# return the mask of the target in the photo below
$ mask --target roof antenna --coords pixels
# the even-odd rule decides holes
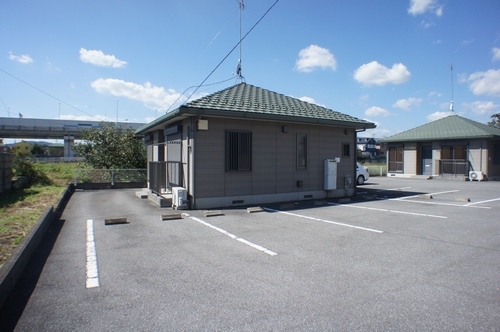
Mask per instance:
[[[451,84],[452,100],[450,106],[450,111],[453,112],[454,112],[454,103],[453,86],[453,64],[450,65],[451,77]]]
[[[240,50],[240,56],[236,69],[236,74],[238,75],[237,80],[238,83],[245,82],[245,80],[241,73],[242,69],[241,67],[242,57],[242,12],[245,8],[245,4],[243,0],[237,0],[240,10],[239,18],[240,20],[240,44],[239,42]]]

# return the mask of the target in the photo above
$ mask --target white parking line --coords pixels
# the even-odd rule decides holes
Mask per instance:
[[[466,204],[463,206],[471,206],[473,205],[486,203],[500,200],[500,198],[496,198],[496,199],[487,200],[471,203]],[[483,208],[485,208],[484,206]]]
[[[284,214],[302,218],[317,221],[323,222],[351,228],[368,231],[378,233],[383,233],[383,231],[367,228],[353,225],[344,223],[327,220],[311,217],[294,213],[277,210],[272,209],[268,208],[262,208],[267,211],[276,212]]]
[[[94,288],[100,286],[98,274],[96,250],[95,246],[94,231],[93,220],[90,218],[87,222],[87,230],[86,253],[86,288]]]
[[[400,187],[402,188],[397,188],[385,189],[377,190],[376,192],[392,191],[399,191],[407,189],[411,189],[411,187]]]
[[[392,213],[405,214],[419,216],[437,218],[446,219],[449,217],[436,215],[425,214],[410,212],[394,210],[383,209],[356,205],[347,205],[335,203],[328,202],[328,204],[338,206],[353,208],[369,210]]]
[[[438,205],[446,206],[463,207],[475,208],[484,209],[491,209],[491,207],[477,206],[472,205],[468,204],[459,204],[445,203],[435,202],[423,201],[411,200],[405,199],[407,200],[395,199],[386,199],[388,200],[402,202],[407,202],[423,204]]]
[[[451,191],[447,191],[432,193],[431,193],[427,195],[434,196],[449,193],[457,192],[460,190],[449,190]],[[393,200],[404,200],[406,199],[418,197],[418,195],[413,195],[411,196],[400,197],[395,199]]]
[[[278,254],[277,253],[270,250],[261,246],[246,240],[228,232],[225,230],[206,222],[198,218],[194,217],[189,217],[192,219],[198,222],[219,232],[235,240],[245,244],[253,248],[258,250],[271,256],[275,256]]]

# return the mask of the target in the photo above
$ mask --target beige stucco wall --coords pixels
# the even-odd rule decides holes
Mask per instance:
[[[197,202],[197,208],[204,204],[210,205],[218,199],[219,205],[229,205],[236,200],[243,200],[245,205],[262,200],[271,201],[293,199],[317,198],[345,196],[344,183],[344,176],[349,174],[353,178],[346,194],[353,195],[355,191],[355,133],[350,129],[346,135],[345,129],[316,125],[290,124],[261,121],[215,118],[208,118],[208,131],[201,130],[195,132],[195,198]],[[252,131],[252,171],[225,172],[225,134],[226,130]],[[327,191],[323,190],[324,182],[324,160],[340,157],[342,161],[338,165],[337,190]],[[308,134],[308,163],[307,170],[296,170],[296,133]],[[350,158],[342,158],[342,142],[350,143]],[[281,132],[283,125],[287,127],[288,133]],[[302,181],[302,187],[297,186],[298,180]]]

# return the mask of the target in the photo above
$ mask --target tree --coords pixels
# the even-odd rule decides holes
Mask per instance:
[[[116,127],[115,123],[107,122],[102,122],[99,128],[93,128],[82,132],[81,142],[73,145],[73,150],[77,156],[84,157],[87,163],[91,165],[95,168],[114,169],[129,169],[146,168],[147,159],[146,148],[143,141],[134,137],[134,132],[132,128],[124,128],[124,126]]]
[[[36,156],[45,154],[45,150],[42,146],[37,143],[35,143],[31,149],[30,151],[31,155]]]
[[[500,128],[500,113],[496,113],[496,114],[491,115],[491,121],[487,123],[490,127],[491,126],[495,127]]]

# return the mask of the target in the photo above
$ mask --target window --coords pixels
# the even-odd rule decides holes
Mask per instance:
[[[226,131],[226,171],[251,171],[252,161],[252,133],[248,132]]]
[[[297,170],[303,170],[307,169],[307,134],[297,134],[296,150],[297,154]]]
[[[342,156],[345,157],[350,157],[350,143],[343,143],[342,146],[343,153]]]
[[[388,152],[389,164],[389,172],[398,172],[402,173],[403,171],[403,147],[391,147]]]
[[[494,145],[493,154],[493,164],[496,164],[494,165],[500,164],[500,144],[496,144]]]

